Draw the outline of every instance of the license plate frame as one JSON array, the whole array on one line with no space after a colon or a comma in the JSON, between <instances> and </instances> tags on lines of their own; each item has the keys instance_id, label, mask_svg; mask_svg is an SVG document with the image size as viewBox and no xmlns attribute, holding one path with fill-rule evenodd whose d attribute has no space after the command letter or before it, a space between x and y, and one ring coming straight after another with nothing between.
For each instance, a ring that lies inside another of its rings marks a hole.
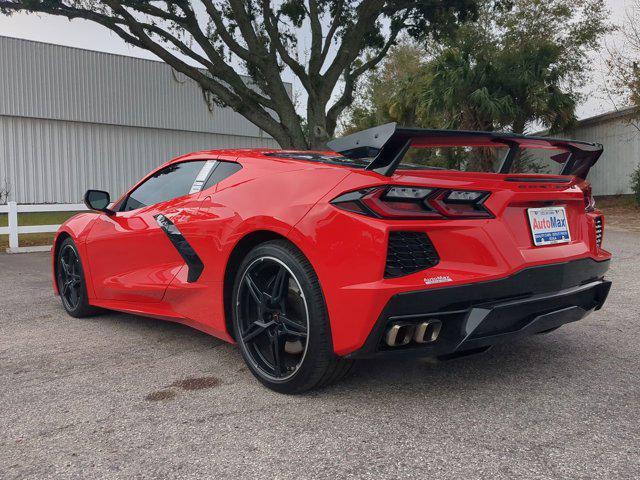
<instances>
[{"instance_id":1,"label":"license plate frame","mask_svg":"<svg viewBox=\"0 0 640 480\"><path fill-rule=\"evenodd\" d=\"M554 206L552 207L528 208L527 213L534 246L538 247L570 243L571 237L566 208L562 206Z\"/></svg>"}]
</instances>

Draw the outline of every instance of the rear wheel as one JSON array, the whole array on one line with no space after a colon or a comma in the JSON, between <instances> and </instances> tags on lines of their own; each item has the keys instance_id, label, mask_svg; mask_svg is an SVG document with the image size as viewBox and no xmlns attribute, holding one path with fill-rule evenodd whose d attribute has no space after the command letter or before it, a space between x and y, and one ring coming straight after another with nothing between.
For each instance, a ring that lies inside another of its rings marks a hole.
<instances>
[{"instance_id":1,"label":"rear wheel","mask_svg":"<svg viewBox=\"0 0 640 480\"><path fill-rule=\"evenodd\" d=\"M344 376L350 369L352 363L334 355L325 303L316 275L308 261L299 250L286 241L271 241L254 248L243 261L236 276L233 293L233 324L235 336L244 359L253 374L270 389L285 393L296 393L326 385Z\"/></svg>"},{"instance_id":2,"label":"rear wheel","mask_svg":"<svg viewBox=\"0 0 640 480\"><path fill-rule=\"evenodd\" d=\"M92 315L98 312L98 309L89 305L84 274L79 254L76 246L71 238L66 238L61 244L57 255L56 276L58 289L62 302L63 306L68 314L78 318Z\"/></svg>"}]
</instances>

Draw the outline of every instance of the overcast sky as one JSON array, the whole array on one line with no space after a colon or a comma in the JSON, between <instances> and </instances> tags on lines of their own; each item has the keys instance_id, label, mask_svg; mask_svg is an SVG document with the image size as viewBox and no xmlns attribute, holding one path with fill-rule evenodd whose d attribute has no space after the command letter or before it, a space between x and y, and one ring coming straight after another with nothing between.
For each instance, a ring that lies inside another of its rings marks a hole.
<instances>
[{"instance_id":1,"label":"overcast sky","mask_svg":"<svg viewBox=\"0 0 640 480\"><path fill-rule=\"evenodd\" d=\"M121 39L104 28L95 24L81 20L69 21L60 17L19 14L11 17L0 16L0 35L15 37L126 55L155 59L154 55L146 51L125 44ZM606 112L613 109L611 102L602 91L602 83L605 75L604 62L604 53L594 53L593 59L597 67L585 91L588 98L578 109L578 117L582 118ZM624 16L625 9L629 7L633 0L605 0L611 13L611 21L615 23L621 22ZM610 44L616 41L615 35L605 40Z\"/></svg>"}]
</instances>

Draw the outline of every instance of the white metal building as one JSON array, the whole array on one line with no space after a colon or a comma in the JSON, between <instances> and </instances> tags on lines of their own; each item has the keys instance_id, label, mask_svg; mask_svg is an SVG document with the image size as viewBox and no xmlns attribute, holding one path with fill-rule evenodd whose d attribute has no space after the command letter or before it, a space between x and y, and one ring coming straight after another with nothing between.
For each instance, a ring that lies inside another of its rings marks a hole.
<instances>
[{"instance_id":1,"label":"white metal building","mask_svg":"<svg viewBox=\"0 0 640 480\"><path fill-rule=\"evenodd\" d=\"M595 195L612 195L632 193L630 185L630 177L632 173L640 164L640 131L633 123L639 124L638 120L632 122L634 114L638 114L635 109L631 108L619 111L612 112L581 120L573 130L565 132L562 136L578 140L601 143L604 147L604 153L590 173L588 178L592 185Z\"/></svg>"},{"instance_id":2,"label":"white metal building","mask_svg":"<svg viewBox=\"0 0 640 480\"><path fill-rule=\"evenodd\" d=\"M122 56L0 36L0 190L5 182L10 186L9 199L20 203L78 203L87 187L108 190L115 197L152 168L177 155L193 151L226 147L277 147L277 142L231 109L216 107L210 111L198 86L162 62Z\"/></svg>"}]
</instances>

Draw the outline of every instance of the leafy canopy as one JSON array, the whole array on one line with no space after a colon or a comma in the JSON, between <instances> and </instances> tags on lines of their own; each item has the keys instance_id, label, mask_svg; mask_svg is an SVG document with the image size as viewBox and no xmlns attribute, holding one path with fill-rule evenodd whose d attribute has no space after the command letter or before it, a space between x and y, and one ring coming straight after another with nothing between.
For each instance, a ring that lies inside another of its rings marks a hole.
<instances>
[{"instance_id":1,"label":"leafy canopy","mask_svg":"<svg viewBox=\"0 0 640 480\"><path fill-rule=\"evenodd\" d=\"M629 105L640 108L640 0L634 0L626 11L624 19L619 28L621 41L618 45L614 45L609 48L609 57L607 61L609 69L609 75L607 86L612 98L617 97L622 99L625 105ZM636 114L631 123L640 131L639 114Z\"/></svg>"},{"instance_id":2,"label":"leafy canopy","mask_svg":"<svg viewBox=\"0 0 640 480\"><path fill-rule=\"evenodd\" d=\"M575 108L580 99L579 88L587 82L590 66L589 52L597 48L599 39L610 29L606 21L607 13L601 0L517 0L498 2L483 0L477 20L465 24L452 36L439 43L430 41L424 50L409 39L392 51L382 67L380 78L371 77L368 81L366 98L352 109L347 128L356 129L386 119L427 127L493 130L510 129L520 134L532 125L542 125L556 131L569 126L575 119Z\"/></svg>"}]
</instances>

